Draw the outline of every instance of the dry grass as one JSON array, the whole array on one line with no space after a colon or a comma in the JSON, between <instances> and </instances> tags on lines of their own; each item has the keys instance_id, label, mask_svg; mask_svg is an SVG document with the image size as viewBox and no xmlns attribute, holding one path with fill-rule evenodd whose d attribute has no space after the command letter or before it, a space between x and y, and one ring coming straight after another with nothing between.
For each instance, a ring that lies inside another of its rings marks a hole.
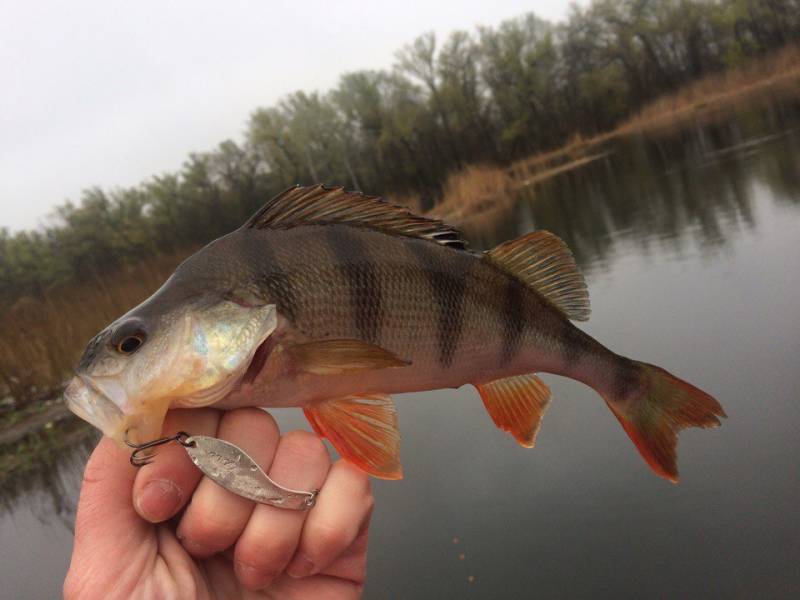
<instances>
[{"instance_id":1,"label":"dry grass","mask_svg":"<svg viewBox=\"0 0 800 600\"><path fill-rule=\"evenodd\" d=\"M750 109L754 106L771 104L782 99L800 96L800 46L788 46L773 54L750 62L738 68L706 77L686 86L677 92L657 99L614 131L615 135L657 131L667 128L679 127L692 122L710 123L742 109Z\"/></svg>"},{"instance_id":2,"label":"dry grass","mask_svg":"<svg viewBox=\"0 0 800 600\"><path fill-rule=\"evenodd\" d=\"M506 170L486 165L468 167L449 176L445 184L442 199L431 212L440 218L455 222L462 221L465 216L476 212L480 212L498 203L503 203L510 197L510 193L513 189L513 182Z\"/></svg>"},{"instance_id":3,"label":"dry grass","mask_svg":"<svg viewBox=\"0 0 800 600\"><path fill-rule=\"evenodd\" d=\"M171 273L184 255L174 254L143 262L87 284L53 290L43 299L24 297L20 299L0 317L0 390L3 383L19 405L29 401L43 398L60 388L65 378L70 375L84 346L100 329L151 294Z\"/></svg>"},{"instance_id":4,"label":"dry grass","mask_svg":"<svg viewBox=\"0 0 800 600\"><path fill-rule=\"evenodd\" d=\"M512 207L516 198L515 192L520 189L532 186L564 172L572 170L605 156L606 152L586 154L587 147L579 149L575 149L574 153L563 153L558 156L567 162L555 161L551 163L542 160L518 161L506 169L488 166L470 167L450 176L446 183L442 201L430 211L430 215L469 230L480 228L489 221L500 217Z\"/></svg>"},{"instance_id":5,"label":"dry grass","mask_svg":"<svg viewBox=\"0 0 800 600\"><path fill-rule=\"evenodd\" d=\"M469 167L450 176L445 186L442 200L430 213L434 216L451 221L463 227L469 227L478 221L483 222L488 215L499 215L513 203L514 192L523 187L529 187L567 171L578 168L604 155L603 146L615 138L644 133L655 135L675 130L692 123L706 124L724 119L741 110L749 110L758 105L768 106L783 99L800 97L800 46L789 46L769 56L754 60L744 66L698 80L675 93L659 98L613 130L590 138L584 138L578 132L562 147L517 161L507 168L486 165Z\"/></svg>"}]
</instances>

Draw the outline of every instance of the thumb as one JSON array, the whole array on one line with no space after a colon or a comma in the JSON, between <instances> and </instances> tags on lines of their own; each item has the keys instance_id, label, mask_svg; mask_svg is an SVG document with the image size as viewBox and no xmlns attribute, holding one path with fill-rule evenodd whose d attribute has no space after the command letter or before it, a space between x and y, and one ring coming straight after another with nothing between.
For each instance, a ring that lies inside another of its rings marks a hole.
<instances>
[{"instance_id":1,"label":"thumb","mask_svg":"<svg viewBox=\"0 0 800 600\"><path fill-rule=\"evenodd\" d=\"M117 582L124 576L135 573L138 560L145 561L155 547L155 532L151 525L142 520L135 511L132 502L132 491L137 469L129 463L129 454L108 438L103 437L89 459L85 469L76 518L73 554L68 579L77 577L78 581L69 582L73 585L90 582L97 589L110 589L102 584Z\"/></svg>"}]
</instances>

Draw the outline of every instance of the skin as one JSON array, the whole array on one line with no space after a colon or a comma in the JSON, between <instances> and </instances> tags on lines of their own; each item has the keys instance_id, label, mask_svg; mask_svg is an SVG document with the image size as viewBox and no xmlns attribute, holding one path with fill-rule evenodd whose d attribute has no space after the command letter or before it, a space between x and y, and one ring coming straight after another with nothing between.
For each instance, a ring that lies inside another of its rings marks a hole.
<instances>
[{"instance_id":1,"label":"skin","mask_svg":"<svg viewBox=\"0 0 800 600\"><path fill-rule=\"evenodd\" d=\"M223 412L209 408L170 411L165 422L164 435L183 430L219 437L244 448L272 478L289 487L321 490L315 507L305 513L256 504L231 493L202 476L177 443L160 447L155 461L139 470L129 465L129 453L104 437L87 463L76 519L74 551L64 587L65 599L241 598L316 598L347 599L360 597L365 579L368 526L374 502L367 474L341 460L332 464L323 443L314 435L300 430L281 436L274 419L264 411L249 408Z\"/></svg>"}]
</instances>

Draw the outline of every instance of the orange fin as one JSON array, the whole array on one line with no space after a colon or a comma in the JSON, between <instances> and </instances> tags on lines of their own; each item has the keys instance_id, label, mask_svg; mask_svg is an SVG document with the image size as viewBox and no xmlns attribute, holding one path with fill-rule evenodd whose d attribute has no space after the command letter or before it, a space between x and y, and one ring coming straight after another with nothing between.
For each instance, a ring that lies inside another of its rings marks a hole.
<instances>
[{"instance_id":1,"label":"orange fin","mask_svg":"<svg viewBox=\"0 0 800 600\"><path fill-rule=\"evenodd\" d=\"M719 417L726 416L720 404L710 395L654 365L631 361L639 369L639 389L633 397L625 398L603 397L616 416L644 459L656 474L674 483L678 481L676 450L678 431L687 427L712 428L720 425Z\"/></svg>"},{"instance_id":2,"label":"orange fin","mask_svg":"<svg viewBox=\"0 0 800 600\"><path fill-rule=\"evenodd\" d=\"M380 394L356 395L312 404L303 408L304 414L318 435L329 440L342 457L369 474L382 479L402 479L402 468L399 457L399 448L400 436L397 423L397 415L394 403L389 396Z\"/></svg>"},{"instance_id":3,"label":"orange fin","mask_svg":"<svg viewBox=\"0 0 800 600\"><path fill-rule=\"evenodd\" d=\"M355 339L339 339L310 342L296 345L291 347L287 350L294 364L299 370L319 375L328 375L351 371L358 371L407 366L412 363L401 359L386 349Z\"/></svg>"},{"instance_id":4,"label":"orange fin","mask_svg":"<svg viewBox=\"0 0 800 600\"><path fill-rule=\"evenodd\" d=\"M501 379L484 384L475 384L487 410L497 427L512 434L519 444L525 447L533 447L542 416L550 400L551 394L548 386L533 373Z\"/></svg>"},{"instance_id":5,"label":"orange fin","mask_svg":"<svg viewBox=\"0 0 800 600\"><path fill-rule=\"evenodd\" d=\"M487 259L501 269L520 280L543 296L570 319L581 321L589 320L590 305L587 287L570 250L562 240L552 233L541 230L532 232L501 244L486 253Z\"/></svg>"}]
</instances>

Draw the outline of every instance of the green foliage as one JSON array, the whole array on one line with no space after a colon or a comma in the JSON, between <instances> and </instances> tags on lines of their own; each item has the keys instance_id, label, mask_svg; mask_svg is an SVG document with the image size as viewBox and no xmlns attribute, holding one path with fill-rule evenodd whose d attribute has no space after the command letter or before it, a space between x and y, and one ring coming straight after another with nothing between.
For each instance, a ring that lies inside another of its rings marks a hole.
<instances>
[{"instance_id":1,"label":"green foliage","mask_svg":"<svg viewBox=\"0 0 800 600\"><path fill-rule=\"evenodd\" d=\"M506 164L529 154L559 146L575 133L587 136L609 129L654 98L705 75L800 40L800 0L594 0L586 9L574 5L565 23L551 24L531 14L473 32L455 31L442 43L431 33L424 34L398 52L395 67L385 71L360 71L343 75L335 89L325 93L294 92L272 107L259 108L250 117L244 143L224 142L211 152L190 155L180 172L156 176L138 187L120 190L86 189L78 204L67 203L56 210L50 225L42 230L12 234L0 228L0 306L10 306L26 296L42 297L66 282L97 282L104 274L165 253L179 253L206 242L238 226L270 196L295 183L328 182L375 193L417 195L428 208L438 198L447 175L472 163Z\"/></svg>"}]
</instances>

